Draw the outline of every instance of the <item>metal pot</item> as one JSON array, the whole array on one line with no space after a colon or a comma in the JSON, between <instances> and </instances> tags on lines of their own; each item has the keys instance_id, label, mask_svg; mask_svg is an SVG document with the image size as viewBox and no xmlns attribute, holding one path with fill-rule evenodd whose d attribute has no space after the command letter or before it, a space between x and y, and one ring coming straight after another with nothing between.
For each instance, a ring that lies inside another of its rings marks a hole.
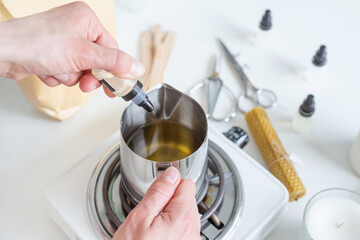
<instances>
[{"instance_id":1,"label":"metal pot","mask_svg":"<svg viewBox=\"0 0 360 240\"><path fill-rule=\"evenodd\" d=\"M136 205L142 198L153 181L168 167L173 166L179 170L182 178L187 178L192 180L196 186L196 197L198 201L202 200L206 193L208 186L208 180L206 176L207 162L208 134L207 135L208 127L206 115L201 106L192 98L167 84L161 84L146 93L153 104L155 109L150 113L145 111L132 103L129 104L122 115L120 127L121 134L120 141L121 167L122 176L122 181L124 189L131 199L135 201ZM182 159L170 162L157 162L141 157L129 147L128 142L131 137L139 128L153 122L167 120L175 121L186 126L196 133L199 138L201 139L202 143L198 149L190 155Z\"/></svg>"}]
</instances>

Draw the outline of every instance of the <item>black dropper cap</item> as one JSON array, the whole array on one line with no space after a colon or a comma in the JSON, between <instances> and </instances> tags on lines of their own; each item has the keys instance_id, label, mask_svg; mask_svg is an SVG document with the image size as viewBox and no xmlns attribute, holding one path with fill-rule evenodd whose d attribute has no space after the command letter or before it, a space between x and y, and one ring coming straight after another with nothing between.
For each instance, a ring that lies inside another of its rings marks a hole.
<instances>
[{"instance_id":1,"label":"black dropper cap","mask_svg":"<svg viewBox=\"0 0 360 240\"><path fill-rule=\"evenodd\" d=\"M146 110L146 111L151 112L154 110L154 107L150 100L149 101L148 97L146 97L145 102L144 100L141 104L137 105L140 106Z\"/></svg>"},{"instance_id":2,"label":"black dropper cap","mask_svg":"<svg viewBox=\"0 0 360 240\"><path fill-rule=\"evenodd\" d=\"M142 89L143 85L142 84L138 79L135 85L131 91L124 96L121 97L126 101L130 101L131 100L136 104L141 107L145 109L146 111L151 112L154 110L154 106L153 105L146 94Z\"/></svg>"},{"instance_id":3,"label":"black dropper cap","mask_svg":"<svg viewBox=\"0 0 360 240\"><path fill-rule=\"evenodd\" d=\"M314 114L315 110L315 105L314 96L311 94L309 94L306 99L305 99L300 107L299 111L300 115L304 116L305 117L310 117Z\"/></svg>"},{"instance_id":4,"label":"black dropper cap","mask_svg":"<svg viewBox=\"0 0 360 240\"><path fill-rule=\"evenodd\" d=\"M313 58L312 62L313 62L314 65L319 66L324 66L326 63L326 59L327 61L326 57L327 53L326 52L326 47L325 45L321 45L320 47Z\"/></svg>"},{"instance_id":5,"label":"black dropper cap","mask_svg":"<svg viewBox=\"0 0 360 240\"><path fill-rule=\"evenodd\" d=\"M263 31L267 31L270 30L272 26L272 21L271 12L269 9L265 11L265 14L264 14L260 23L260 29L265 30Z\"/></svg>"}]
</instances>

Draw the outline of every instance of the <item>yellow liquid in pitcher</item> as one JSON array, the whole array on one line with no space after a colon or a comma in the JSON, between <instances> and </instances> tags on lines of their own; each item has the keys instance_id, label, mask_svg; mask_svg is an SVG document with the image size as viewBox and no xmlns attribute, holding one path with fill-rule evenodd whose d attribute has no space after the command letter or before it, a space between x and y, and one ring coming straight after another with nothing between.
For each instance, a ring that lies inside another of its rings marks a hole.
<instances>
[{"instance_id":1,"label":"yellow liquid in pitcher","mask_svg":"<svg viewBox=\"0 0 360 240\"><path fill-rule=\"evenodd\" d=\"M142 157L153 161L162 162L169 162L179 160L185 158L195 152L202 144L201 140L195 132L189 128L179 123L166 120L160 121L141 127L132 135L127 143L130 148L137 154Z\"/></svg>"}]
</instances>

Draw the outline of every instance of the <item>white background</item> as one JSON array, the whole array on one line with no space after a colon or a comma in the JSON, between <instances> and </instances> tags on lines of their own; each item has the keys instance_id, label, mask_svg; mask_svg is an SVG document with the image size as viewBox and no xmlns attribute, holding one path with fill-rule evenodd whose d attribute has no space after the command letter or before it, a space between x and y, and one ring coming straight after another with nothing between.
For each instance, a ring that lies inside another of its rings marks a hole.
<instances>
[{"instance_id":1,"label":"white background","mask_svg":"<svg viewBox=\"0 0 360 240\"><path fill-rule=\"evenodd\" d=\"M348 155L351 144L360 128L360 77L359 73L360 59L360 5L358 1L305 0L301 1L251 1L225 0L221 1L207 0L188 1L142 0L148 5L141 11L136 13L128 11L120 2L116 4L119 43L122 49L138 57L138 38L141 31L156 23L161 23L164 29L177 31L177 41L165 74L165 81L183 91L187 91L191 86L211 73L211 56L220 52L215 37L221 37L233 52L240 52L249 66L252 81L258 86L270 88L278 95L280 107L267 111L286 150L296 154L303 162L294 164L307 190L306 196L297 202L289 203L289 211L266 240L296 239L301 223L302 215L305 204L312 195L322 189L334 187L343 187L360 192L360 180L349 166ZM27 102L13 80L1 79L0 84L0 239L66 239L65 235L47 215L44 198L45 189L53 180L71 167L119 128L121 112L125 105L121 99L108 99L100 90L72 119L61 123L51 119L35 109ZM291 121L299 106L308 93L315 94L316 106L313 129L310 133L301 135L291 130ZM327 72L311 84L304 81L301 74L306 68L316 50L322 44L326 44L328 51ZM272 9L273 25L270 48L256 48L249 40L256 29L263 13L266 8ZM241 91L240 84L224 61L220 77L238 95ZM224 132L233 125L241 126L250 134L243 117L240 115L227 124L209 124ZM244 150L264 165L262 158L252 138L250 143Z\"/></svg>"}]
</instances>

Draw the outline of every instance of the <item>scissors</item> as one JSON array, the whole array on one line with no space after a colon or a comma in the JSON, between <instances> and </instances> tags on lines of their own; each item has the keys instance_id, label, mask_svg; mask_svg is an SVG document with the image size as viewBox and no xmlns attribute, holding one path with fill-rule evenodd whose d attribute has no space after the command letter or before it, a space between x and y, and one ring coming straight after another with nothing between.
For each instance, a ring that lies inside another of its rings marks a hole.
<instances>
[{"instance_id":1,"label":"scissors","mask_svg":"<svg viewBox=\"0 0 360 240\"><path fill-rule=\"evenodd\" d=\"M222 121L227 122L236 115L237 108L236 97L228 87L224 83L223 85L223 80L219 77L221 62L221 58L218 56L216 56L215 61L213 72L211 76L199 82L194 86L190 89L189 94L190 96L194 96L196 91L202 89L206 98L206 109L205 109L207 117L212 120L222 122ZM231 104L229 111L221 116L215 116L214 112L216 105L219 105L221 107L218 103L219 97L222 90L226 94L222 97L227 96L229 102L230 102L235 104Z\"/></svg>"},{"instance_id":2,"label":"scissors","mask_svg":"<svg viewBox=\"0 0 360 240\"><path fill-rule=\"evenodd\" d=\"M244 88L244 94L240 95L237 100L237 104L239 111L245 114L255 106L260 106L264 108L269 108L274 107L277 103L277 98L276 94L272 91L268 89L264 89L255 87L249 79L240 65L236 60L234 56L228 49L222 41L221 39L218 39L220 44L224 51L226 56L230 62L232 66L242 81Z\"/></svg>"}]
</instances>

